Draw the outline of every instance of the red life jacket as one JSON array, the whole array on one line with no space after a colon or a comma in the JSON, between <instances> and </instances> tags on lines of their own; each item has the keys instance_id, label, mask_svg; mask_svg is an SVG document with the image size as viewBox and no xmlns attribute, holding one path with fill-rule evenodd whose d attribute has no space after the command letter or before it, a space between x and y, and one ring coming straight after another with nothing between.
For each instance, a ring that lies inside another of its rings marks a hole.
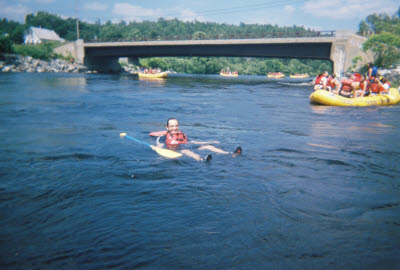
<instances>
[{"instance_id":1,"label":"red life jacket","mask_svg":"<svg viewBox=\"0 0 400 270\"><path fill-rule=\"evenodd\" d=\"M181 144L187 143L188 141L186 135L179 131L178 133L172 134L169 132L166 133L166 140L165 142L168 147L175 147Z\"/></svg>"},{"instance_id":2,"label":"red life jacket","mask_svg":"<svg viewBox=\"0 0 400 270\"><path fill-rule=\"evenodd\" d=\"M360 82L361 80L361 74L358 73L354 73L355 79L354 81L356 82Z\"/></svg>"},{"instance_id":3,"label":"red life jacket","mask_svg":"<svg viewBox=\"0 0 400 270\"><path fill-rule=\"evenodd\" d=\"M352 90L352 86L353 80L348 79L344 79L343 81L342 79L342 90L349 92L353 91Z\"/></svg>"},{"instance_id":4,"label":"red life jacket","mask_svg":"<svg viewBox=\"0 0 400 270\"><path fill-rule=\"evenodd\" d=\"M371 82L370 84L370 88L373 93L379 93L380 89L379 91L379 86L377 82Z\"/></svg>"},{"instance_id":5,"label":"red life jacket","mask_svg":"<svg viewBox=\"0 0 400 270\"><path fill-rule=\"evenodd\" d=\"M316 80L315 81L315 85L323 84L321 82L322 77L323 78L324 77L322 73L321 75L317 76Z\"/></svg>"},{"instance_id":6,"label":"red life jacket","mask_svg":"<svg viewBox=\"0 0 400 270\"><path fill-rule=\"evenodd\" d=\"M334 85L332 81L334 79L331 77L330 76L327 80L327 86L335 87L334 86Z\"/></svg>"}]
</instances>

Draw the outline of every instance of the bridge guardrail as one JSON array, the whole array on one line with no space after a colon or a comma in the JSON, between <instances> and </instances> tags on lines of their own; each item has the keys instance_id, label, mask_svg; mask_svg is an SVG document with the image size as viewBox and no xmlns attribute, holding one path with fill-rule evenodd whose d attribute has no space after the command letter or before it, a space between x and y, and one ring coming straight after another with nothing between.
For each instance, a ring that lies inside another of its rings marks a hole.
<instances>
[{"instance_id":1,"label":"bridge guardrail","mask_svg":"<svg viewBox=\"0 0 400 270\"><path fill-rule=\"evenodd\" d=\"M105 40L99 39L85 40L86 43L99 42L115 42L154 41L163 41L204 40L215 40L238 39L249 39L272 38L288 38L321 37L333 37L336 35L336 31L333 30L329 31L314 31L296 32L292 33L288 32L259 33L251 33L231 34L227 34L197 35L175 36L146 36L127 39L109 39Z\"/></svg>"}]
</instances>

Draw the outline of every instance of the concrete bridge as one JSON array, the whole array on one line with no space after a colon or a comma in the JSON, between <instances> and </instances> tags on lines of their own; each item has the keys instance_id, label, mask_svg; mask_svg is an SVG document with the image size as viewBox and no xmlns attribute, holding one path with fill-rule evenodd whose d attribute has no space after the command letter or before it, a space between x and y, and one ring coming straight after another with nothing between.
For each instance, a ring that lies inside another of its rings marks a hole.
<instances>
[{"instance_id":1,"label":"concrete bridge","mask_svg":"<svg viewBox=\"0 0 400 270\"><path fill-rule=\"evenodd\" d=\"M336 34L335 36L323 37L279 38L235 39L211 40L144 41L124 42L108 42L86 43L81 40L64 45L55 49L55 52L74 57L77 61L87 66L91 69L103 72L114 72L120 69L118 59L122 57L128 57L128 61L132 63L138 63L138 58L145 57L222 57L255 57L278 58L319 59L331 60L334 72L341 74L353 65L352 59L357 56L361 56L364 63L372 60L371 56L362 52L362 44L367 39L353 34L343 35Z\"/></svg>"}]
</instances>

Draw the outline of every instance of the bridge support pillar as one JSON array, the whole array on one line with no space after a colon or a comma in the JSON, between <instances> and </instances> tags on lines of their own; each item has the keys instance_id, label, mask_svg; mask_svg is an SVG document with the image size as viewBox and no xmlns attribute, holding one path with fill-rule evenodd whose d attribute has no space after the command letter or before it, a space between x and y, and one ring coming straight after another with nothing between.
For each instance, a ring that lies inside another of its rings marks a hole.
<instances>
[{"instance_id":1,"label":"bridge support pillar","mask_svg":"<svg viewBox=\"0 0 400 270\"><path fill-rule=\"evenodd\" d=\"M85 56L84 61L84 65L90 70L95 70L101 73L117 73L121 71L121 66L118 61L118 57L104 56L103 57L97 56L95 57Z\"/></svg>"},{"instance_id":2,"label":"bridge support pillar","mask_svg":"<svg viewBox=\"0 0 400 270\"><path fill-rule=\"evenodd\" d=\"M341 44L337 42L335 42L332 47L331 54L331 60L333 64L333 72L338 74L341 76L346 72L348 67L350 66L347 62L346 52L346 48L345 44Z\"/></svg>"},{"instance_id":3,"label":"bridge support pillar","mask_svg":"<svg viewBox=\"0 0 400 270\"><path fill-rule=\"evenodd\" d=\"M372 55L369 53L364 53L362 50L362 45L366 40L366 38L355 35L351 35L351 39L348 36L344 37L337 37L333 43L331 51L331 59L333 63L333 71L341 75L349 71L352 72L363 66L367 63L371 61ZM361 62L360 60L355 67L353 61L354 57L361 57Z\"/></svg>"},{"instance_id":4,"label":"bridge support pillar","mask_svg":"<svg viewBox=\"0 0 400 270\"><path fill-rule=\"evenodd\" d=\"M139 58L137 57L128 57L128 64L130 64L138 66L140 65L139 62Z\"/></svg>"}]
</instances>

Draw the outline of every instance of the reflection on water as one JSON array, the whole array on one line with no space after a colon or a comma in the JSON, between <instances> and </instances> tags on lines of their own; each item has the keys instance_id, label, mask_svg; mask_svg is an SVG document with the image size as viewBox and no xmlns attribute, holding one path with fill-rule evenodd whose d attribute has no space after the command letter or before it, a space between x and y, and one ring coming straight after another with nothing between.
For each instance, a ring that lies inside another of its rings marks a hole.
<instances>
[{"instance_id":1,"label":"reflection on water","mask_svg":"<svg viewBox=\"0 0 400 270\"><path fill-rule=\"evenodd\" d=\"M156 88L164 87L166 85L167 79L168 78L148 78L138 77L138 79L141 83L142 88L143 87Z\"/></svg>"},{"instance_id":2,"label":"reflection on water","mask_svg":"<svg viewBox=\"0 0 400 270\"><path fill-rule=\"evenodd\" d=\"M40 84L39 87L58 87L61 85L65 86L65 89L69 90L85 92L87 91L87 78L82 74L76 74L79 76L72 76L72 75L61 77L55 78L52 76L48 74L44 74L45 78L45 79L39 81Z\"/></svg>"},{"instance_id":3,"label":"reflection on water","mask_svg":"<svg viewBox=\"0 0 400 270\"><path fill-rule=\"evenodd\" d=\"M389 133L393 127L394 126L384 124L382 123L369 123L368 126L354 126L350 127L350 131L351 130L358 133L363 134L367 133L368 134L374 134L378 135L380 134Z\"/></svg>"},{"instance_id":4,"label":"reflection on water","mask_svg":"<svg viewBox=\"0 0 400 270\"><path fill-rule=\"evenodd\" d=\"M360 137L366 136L370 134L380 135L392 132L394 126L381 123L358 123L358 125L354 125L354 123L339 123L341 122L336 123L325 121L319 122L313 122L310 129L312 137L321 138L339 138Z\"/></svg>"},{"instance_id":5,"label":"reflection on water","mask_svg":"<svg viewBox=\"0 0 400 270\"><path fill-rule=\"evenodd\" d=\"M307 143L308 145L318 147L327 148L334 149L337 147L333 146L326 145L311 143Z\"/></svg>"}]
</instances>

